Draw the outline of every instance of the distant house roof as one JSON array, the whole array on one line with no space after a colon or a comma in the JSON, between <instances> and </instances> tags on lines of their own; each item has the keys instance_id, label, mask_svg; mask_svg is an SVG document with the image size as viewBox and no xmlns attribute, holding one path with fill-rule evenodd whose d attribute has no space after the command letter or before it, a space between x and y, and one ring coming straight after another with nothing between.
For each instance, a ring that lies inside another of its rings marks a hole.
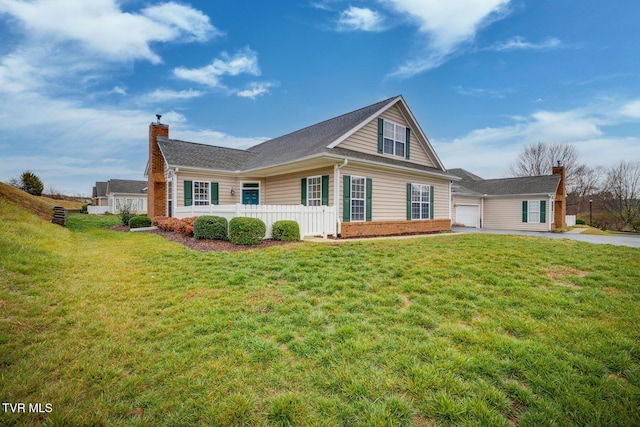
<instances>
[{"instance_id":1,"label":"distant house roof","mask_svg":"<svg viewBox=\"0 0 640 427\"><path fill-rule=\"evenodd\" d=\"M91 197L107 197L107 182L96 182L95 186L93 188L93 196Z\"/></svg>"},{"instance_id":2,"label":"distant house roof","mask_svg":"<svg viewBox=\"0 0 640 427\"><path fill-rule=\"evenodd\" d=\"M451 169L447 172L461 178L462 179L452 185L452 189L453 193L473 195L501 196L514 195L552 194L556 193L561 177L557 174L552 175L491 179L485 180L463 169Z\"/></svg>"},{"instance_id":3,"label":"distant house roof","mask_svg":"<svg viewBox=\"0 0 640 427\"><path fill-rule=\"evenodd\" d=\"M138 194L146 194L147 181L127 180L111 179L106 183L107 185L106 193Z\"/></svg>"},{"instance_id":4,"label":"distant house roof","mask_svg":"<svg viewBox=\"0 0 640 427\"><path fill-rule=\"evenodd\" d=\"M350 132L362 125L382 110L402 100L402 96L396 96L293 132L256 145L245 150L241 150L158 137L158 144L169 167L187 167L220 171L239 172L248 171L275 166L311 157L325 155L346 157L395 166L400 166L418 171L446 174L442 168L427 167L422 165L388 157L368 155L368 154L333 146L338 141ZM441 162L436 158L436 164Z\"/></svg>"}]
</instances>

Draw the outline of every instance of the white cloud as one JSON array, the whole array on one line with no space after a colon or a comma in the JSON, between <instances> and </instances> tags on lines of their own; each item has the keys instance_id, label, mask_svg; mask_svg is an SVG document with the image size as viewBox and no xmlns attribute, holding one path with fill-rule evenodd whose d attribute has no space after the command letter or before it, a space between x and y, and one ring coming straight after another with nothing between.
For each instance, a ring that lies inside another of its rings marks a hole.
<instances>
[{"instance_id":1,"label":"white cloud","mask_svg":"<svg viewBox=\"0 0 640 427\"><path fill-rule=\"evenodd\" d=\"M338 30L343 31L381 31L383 19L379 13L371 9L352 6L341 12L340 16L337 23Z\"/></svg>"},{"instance_id":2,"label":"white cloud","mask_svg":"<svg viewBox=\"0 0 640 427\"><path fill-rule=\"evenodd\" d=\"M446 1L436 0L383 0L397 11L408 16L418 27L420 33L426 37L426 44L422 53L418 59L408 61L393 72L391 76L406 78L439 66L443 63L463 44L473 40L478 31L492 22L507 15L509 0L450 0Z\"/></svg>"},{"instance_id":3,"label":"white cloud","mask_svg":"<svg viewBox=\"0 0 640 427\"><path fill-rule=\"evenodd\" d=\"M523 37L518 36L492 46L488 50L502 51L517 50L546 50L555 49L563 47L563 43L557 38L550 38L540 43L527 42Z\"/></svg>"},{"instance_id":4,"label":"white cloud","mask_svg":"<svg viewBox=\"0 0 640 427\"><path fill-rule=\"evenodd\" d=\"M113 61L146 60L156 63L161 62L161 58L152 50L150 44L154 42L190 41L203 41L221 33L211 25L207 16L191 7L172 2L151 6L138 13L124 12L115 0L94 0L88 1L66 0L40 0L29 2L14 0L0 0L0 13L9 14L24 25L30 36L51 42L64 43L76 43L88 53Z\"/></svg>"},{"instance_id":5,"label":"white cloud","mask_svg":"<svg viewBox=\"0 0 640 427\"><path fill-rule=\"evenodd\" d=\"M537 111L525 117L519 116L511 118L513 122L507 126L476 129L459 138L448 141L438 140L431 141L447 168L462 167L485 178L496 178L504 176L509 166L515 159L525 144L541 141L549 143L574 144L580 154L581 161L591 166L603 165L608 166L624 158L640 158L640 138L621 137L614 134L616 126L631 123L640 124L640 100L624 103L614 102L598 103L577 109L560 112Z\"/></svg>"},{"instance_id":6,"label":"white cloud","mask_svg":"<svg viewBox=\"0 0 640 427\"><path fill-rule=\"evenodd\" d=\"M477 88L466 88L460 85L452 87L459 94L464 96L479 97L485 98L500 99L506 97L506 95L514 92L514 89L504 89L500 90Z\"/></svg>"},{"instance_id":7,"label":"white cloud","mask_svg":"<svg viewBox=\"0 0 640 427\"><path fill-rule=\"evenodd\" d=\"M152 92L143 95L139 98L141 102L164 102L174 100L179 100L190 99L200 97L204 95L204 92L196 90L191 89L178 91L169 89L157 89Z\"/></svg>"},{"instance_id":8,"label":"white cloud","mask_svg":"<svg viewBox=\"0 0 640 427\"><path fill-rule=\"evenodd\" d=\"M640 100L636 100L638 101L633 101L628 103L621 107L620 112L622 115L634 118L640 118Z\"/></svg>"},{"instance_id":9,"label":"white cloud","mask_svg":"<svg viewBox=\"0 0 640 427\"><path fill-rule=\"evenodd\" d=\"M180 67L174 69L174 75L178 78L202 84L214 88L224 87L220 79L225 75L234 76L244 73L256 76L261 74L258 64L257 53L249 48L246 48L231 56L225 52L221 53L221 58L214 59L211 64L198 68L191 69Z\"/></svg>"},{"instance_id":10,"label":"white cloud","mask_svg":"<svg viewBox=\"0 0 640 427\"><path fill-rule=\"evenodd\" d=\"M244 97L254 99L259 96L263 95L269 92L269 88L276 85L274 83L266 82L253 82L249 84L247 89L237 91L236 94L241 97Z\"/></svg>"}]
</instances>

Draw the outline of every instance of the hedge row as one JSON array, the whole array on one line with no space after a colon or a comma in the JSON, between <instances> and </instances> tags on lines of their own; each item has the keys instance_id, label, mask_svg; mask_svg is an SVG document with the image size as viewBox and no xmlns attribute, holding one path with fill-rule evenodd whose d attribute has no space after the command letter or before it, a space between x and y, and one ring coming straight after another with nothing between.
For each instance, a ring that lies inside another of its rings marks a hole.
<instances>
[{"instance_id":1,"label":"hedge row","mask_svg":"<svg viewBox=\"0 0 640 427\"><path fill-rule=\"evenodd\" d=\"M223 240L228 240L237 245L259 245L266 235L266 225L262 220L255 218L237 217L228 222L225 218L216 216L204 216L181 219L160 216L153 219L152 224L156 226L161 230L191 235L198 239ZM272 236L274 240L291 241L300 240L300 230L297 222L290 220L281 220L273 223Z\"/></svg>"}]
</instances>

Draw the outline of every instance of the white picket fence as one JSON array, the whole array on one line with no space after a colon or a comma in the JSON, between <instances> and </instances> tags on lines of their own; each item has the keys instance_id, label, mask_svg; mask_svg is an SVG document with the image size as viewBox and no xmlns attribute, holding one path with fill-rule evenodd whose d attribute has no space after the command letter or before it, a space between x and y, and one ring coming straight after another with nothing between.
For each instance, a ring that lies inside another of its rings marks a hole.
<instances>
[{"instance_id":1,"label":"white picket fence","mask_svg":"<svg viewBox=\"0 0 640 427\"><path fill-rule=\"evenodd\" d=\"M280 205L251 205L238 204L234 205L218 205L175 207L174 217L181 218L206 215L219 216L230 220L235 217L245 217L258 218L266 224L266 238L272 238L272 224L279 220L294 220L299 224L301 237L310 236L319 236L336 235L336 212L334 207L324 206Z\"/></svg>"}]
</instances>

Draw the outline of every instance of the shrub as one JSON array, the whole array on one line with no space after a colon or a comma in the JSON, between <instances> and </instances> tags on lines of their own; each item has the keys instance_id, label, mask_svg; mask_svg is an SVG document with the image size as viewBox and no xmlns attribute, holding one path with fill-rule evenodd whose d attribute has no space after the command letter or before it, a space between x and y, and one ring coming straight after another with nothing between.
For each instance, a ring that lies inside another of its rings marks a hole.
<instances>
[{"instance_id":1,"label":"shrub","mask_svg":"<svg viewBox=\"0 0 640 427\"><path fill-rule=\"evenodd\" d=\"M151 226L152 221L151 220L147 215L137 215L139 216L132 217L129 222L129 224L128 224L130 228L140 228L147 227Z\"/></svg>"},{"instance_id":2,"label":"shrub","mask_svg":"<svg viewBox=\"0 0 640 427\"><path fill-rule=\"evenodd\" d=\"M291 241L300 240L300 230L299 225L296 221L290 220L281 220L275 222L272 227L272 238L275 240L287 241Z\"/></svg>"},{"instance_id":3,"label":"shrub","mask_svg":"<svg viewBox=\"0 0 640 427\"><path fill-rule=\"evenodd\" d=\"M89 204L84 204L81 206L80 213L85 214L89 213L88 212L88 206L92 204L87 205Z\"/></svg>"},{"instance_id":4,"label":"shrub","mask_svg":"<svg viewBox=\"0 0 640 427\"><path fill-rule=\"evenodd\" d=\"M229 237L232 243L239 245L256 245L261 243L266 233L266 226L264 222L257 218L235 217L229 223Z\"/></svg>"},{"instance_id":5,"label":"shrub","mask_svg":"<svg viewBox=\"0 0 640 427\"><path fill-rule=\"evenodd\" d=\"M120 209L119 214L120 218L123 225L129 225L129 221L134 217L136 216L136 214L134 210L127 204L126 204Z\"/></svg>"},{"instance_id":6,"label":"shrub","mask_svg":"<svg viewBox=\"0 0 640 427\"><path fill-rule=\"evenodd\" d=\"M159 226L160 222L166 221L169 218L165 216L155 216L152 221L152 225L160 228Z\"/></svg>"},{"instance_id":7,"label":"shrub","mask_svg":"<svg viewBox=\"0 0 640 427\"><path fill-rule=\"evenodd\" d=\"M175 227L174 232L184 234L188 236L192 236L194 232L194 223L197 217L189 217L178 220L178 221Z\"/></svg>"},{"instance_id":8,"label":"shrub","mask_svg":"<svg viewBox=\"0 0 640 427\"><path fill-rule=\"evenodd\" d=\"M586 224L585 220L580 219L576 219L576 225L584 225Z\"/></svg>"},{"instance_id":9,"label":"shrub","mask_svg":"<svg viewBox=\"0 0 640 427\"><path fill-rule=\"evenodd\" d=\"M226 218L215 216L200 216L195 220L194 227L194 237L198 239L228 240L228 222Z\"/></svg>"},{"instance_id":10,"label":"shrub","mask_svg":"<svg viewBox=\"0 0 640 427\"><path fill-rule=\"evenodd\" d=\"M156 217L152 223L152 224L155 222L158 228L163 231L173 232L179 224L179 220L177 218L165 217Z\"/></svg>"}]
</instances>

